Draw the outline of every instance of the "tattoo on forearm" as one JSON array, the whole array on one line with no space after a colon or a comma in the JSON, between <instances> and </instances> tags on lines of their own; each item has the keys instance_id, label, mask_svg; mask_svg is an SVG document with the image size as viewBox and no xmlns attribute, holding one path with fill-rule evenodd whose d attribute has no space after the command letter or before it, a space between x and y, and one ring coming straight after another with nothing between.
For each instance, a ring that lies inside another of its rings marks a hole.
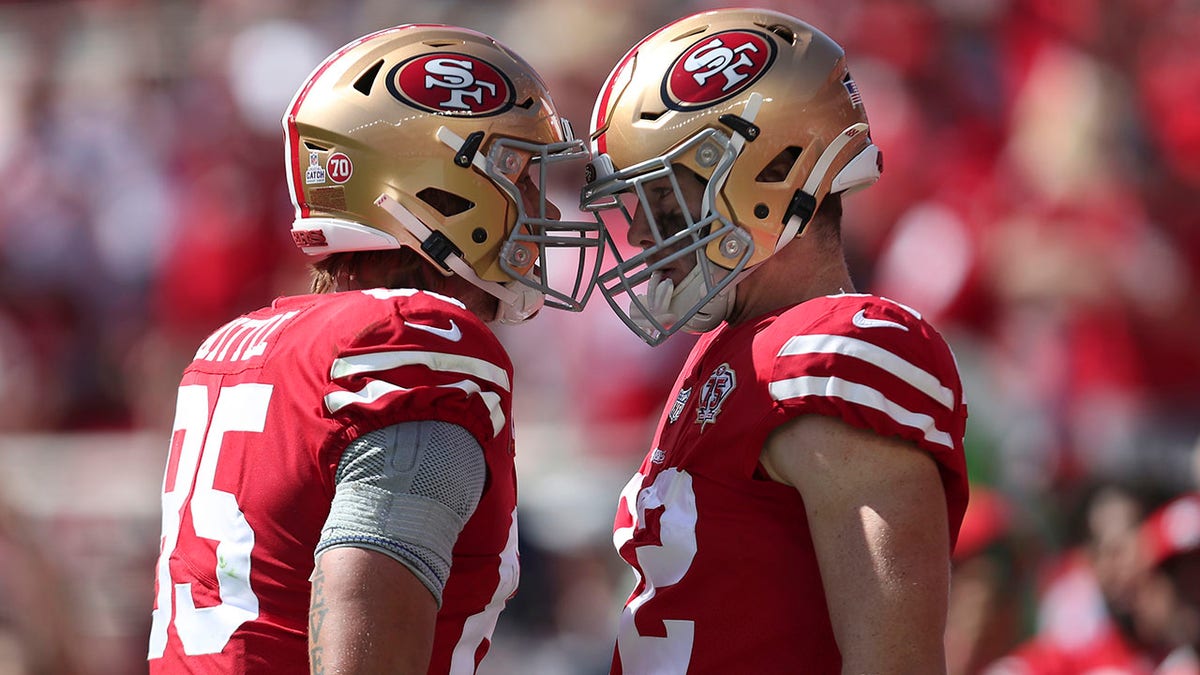
<instances>
[{"instance_id":1,"label":"tattoo on forearm","mask_svg":"<svg viewBox=\"0 0 1200 675\"><path fill-rule=\"evenodd\" d=\"M325 669L323 662L323 648L320 644L321 631L328 609L324 595L324 574L319 566L314 573L312 584L309 618L309 649L310 669L311 675L324 675Z\"/></svg>"}]
</instances>

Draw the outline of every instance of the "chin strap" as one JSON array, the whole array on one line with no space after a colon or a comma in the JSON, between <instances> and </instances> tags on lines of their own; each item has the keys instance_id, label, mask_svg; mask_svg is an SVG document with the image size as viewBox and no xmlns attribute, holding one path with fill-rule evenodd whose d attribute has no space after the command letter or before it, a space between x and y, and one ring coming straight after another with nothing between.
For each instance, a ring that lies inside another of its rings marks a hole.
<instances>
[{"instance_id":1,"label":"chin strap","mask_svg":"<svg viewBox=\"0 0 1200 675\"><path fill-rule=\"evenodd\" d=\"M834 160L851 140L868 131L868 125L860 122L848 127L833 140L824 150L808 176L800 192L815 203L815 195ZM805 215L793 215L789 217L775 247L776 253L790 242L812 217L811 211ZM861 166L860 158L868 157L873 168L879 149L871 143L840 171L834 180L835 185L852 165L857 170ZM877 170L870 182L879 176Z\"/></svg>"},{"instance_id":2,"label":"chin strap","mask_svg":"<svg viewBox=\"0 0 1200 675\"><path fill-rule=\"evenodd\" d=\"M658 327L646 316L646 312L664 328L671 329L677 322L679 317L698 303L708 291L701 268L698 264L684 278L677 288L670 279L657 272L652 273L644 295L639 294L630 303L629 316L640 329L649 334L658 333ZM715 328L728 317L734 303L736 281L719 292L683 323L679 329L689 333L703 333ZM639 305L644 306L647 312L641 311Z\"/></svg>"},{"instance_id":3,"label":"chin strap","mask_svg":"<svg viewBox=\"0 0 1200 675\"><path fill-rule=\"evenodd\" d=\"M539 311L544 303L544 294L517 281L502 284L481 279L461 257L452 254L445 257L443 264L453 272L486 292L499 299L500 307L497 318L502 324L517 324L523 322ZM383 208L422 244L434 233L429 228L407 209L384 193L378 197L375 204Z\"/></svg>"}]
</instances>

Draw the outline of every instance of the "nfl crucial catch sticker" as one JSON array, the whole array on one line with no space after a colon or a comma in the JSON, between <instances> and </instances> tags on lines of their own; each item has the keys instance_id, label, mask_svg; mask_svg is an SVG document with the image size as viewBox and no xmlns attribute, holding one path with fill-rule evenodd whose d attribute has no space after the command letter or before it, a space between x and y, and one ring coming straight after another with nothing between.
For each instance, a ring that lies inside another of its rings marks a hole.
<instances>
[{"instance_id":1,"label":"nfl crucial catch sticker","mask_svg":"<svg viewBox=\"0 0 1200 675\"><path fill-rule=\"evenodd\" d=\"M705 429L706 425L714 423L722 409L722 405L736 386L736 375L726 362L715 369L701 389L696 422L701 425L701 432Z\"/></svg>"},{"instance_id":2,"label":"nfl crucial catch sticker","mask_svg":"<svg viewBox=\"0 0 1200 675\"><path fill-rule=\"evenodd\" d=\"M324 184L327 176L326 171L320 164L317 151L309 151L309 165L306 170L305 175L305 181L306 185Z\"/></svg>"}]
</instances>

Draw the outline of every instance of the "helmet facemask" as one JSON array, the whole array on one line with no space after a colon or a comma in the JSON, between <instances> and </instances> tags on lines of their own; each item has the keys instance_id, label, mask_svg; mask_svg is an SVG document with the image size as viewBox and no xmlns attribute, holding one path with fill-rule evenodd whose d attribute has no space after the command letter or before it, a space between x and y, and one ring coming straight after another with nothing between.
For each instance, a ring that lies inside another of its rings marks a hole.
<instances>
[{"instance_id":1,"label":"helmet facemask","mask_svg":"<svg viewBox=\"0 0 1200 675\"><path fill-rule=\"evenodd\" d=\"M585 209L610 213L628 228L636 228L635 219L640 211L653 242L637 253L625 258L617 241L606 231L606 240L616 263L598 277L601 291L616 314L647 343L655 346L677 331L706 332L725 319L732 300L733 286L754 252L753 238L718 208L720 190L741 148L741 142L717 129L708 128L701 131L664 154L615 172L605 155L598 156L590 169L597 175L583 190L581 203ZM660 222L654 213L662 211L660 200L651 193L661 195L677 208L682 223ZM664 272L690 256L696 263L676 285ZM683 182L697 179L704 183L698 204L686 196ZM709 257L715 241L721 260L715 261ZM621 295L628 296L625 304L617 301ZM707 172L706 179L692 168Z\"/></svg>"},{"instance_id":2,"label":"helmet facemask","mask_svg":"<svg viewBox=\"0 0 1200 675\"><path fill-rule=\"evenodd\" d=\"M502 137L492 145L486 160L485 171L492 180L510 195L516 206L516 220L500 251L499 266L516 281L544 295L547 306L570 311L581 311L594 287L603 257L604 237L599 217L589 213L590 219L562 220L562 214L550 200L549 193L561 185L577 185L579 172L591 156L582 141L574 139L552 144L537 144ZM530 204L523 191L536 192L536 204Z\"/></svg>"}]
</instances>

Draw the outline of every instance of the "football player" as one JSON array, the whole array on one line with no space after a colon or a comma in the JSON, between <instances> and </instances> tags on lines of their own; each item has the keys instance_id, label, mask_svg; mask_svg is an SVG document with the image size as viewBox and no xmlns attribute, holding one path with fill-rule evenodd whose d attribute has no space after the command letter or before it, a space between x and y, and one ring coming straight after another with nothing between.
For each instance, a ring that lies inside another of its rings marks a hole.
<instances>
[{"instance_id":1,"label":"football player","mask_svg":"<svg viewBox=\"0 0 1200 675\"><path fill-rule=\"evenodd\" d=\"M966 409L954 356L940 334L912 307L854 290L839 237L843 196L875 182L883 168L859 91L840 46L816 28L786 14L750 8L698 13L658 29L633 47L612 70L595 103L591 133L593 159L582 205L616 214L628 224L628 248L611 241L615 262L599 275L599 289L626 324L652 346L680 330L702 334L682 369L642 465L620 496L613 540L621 556L636 571L636 583L620 618L613 673L934 673L946 670L943 643L951 553L969 495L963 450Z\"/></svg>"},{"instance_id":2,"label":"football player","mask_svg":"<svg viewBox=\"0 0 1200 675\"><path fill-rule=\"evenodd\" d=\"M499 613L519 582L512 407L513 364L488 324L524 322L545 304L576 311L587 301L603 247L598 220L565 221L545 196L555 169L571 163L579 176L589 154L557 112L544 82L522 58L484 34L445 25L405 25L370 34L344 46L321 63L299 89L284 116L288 184L297 215L291 233L303 252L315 257L312 295L284 298L224 325L203 342L182 378L162 494L162 534L149 653L151 673L473 672L484 657ZM546 249L576 266L553 271L564 285L550 285Z\"/></svg>"}]
</instances>

